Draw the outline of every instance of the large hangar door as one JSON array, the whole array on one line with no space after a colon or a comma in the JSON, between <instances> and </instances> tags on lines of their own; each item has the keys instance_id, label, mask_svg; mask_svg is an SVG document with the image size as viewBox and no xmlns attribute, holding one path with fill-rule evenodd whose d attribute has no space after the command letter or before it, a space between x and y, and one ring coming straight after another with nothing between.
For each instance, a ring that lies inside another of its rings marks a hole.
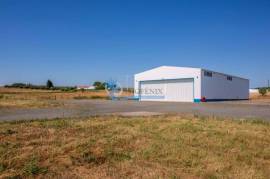
<instances>
[{"instance_id":1,"label":"large hangar door","mask_svg":"<svg viewBox=\"0 0 270 179\"><path fill-rule=\"evenodd\" d=\"M148 81L144 81L140 82L140 91L142 92L140 98L143 101L170 101L189 102L193 102L194 98L194 80L192 79L176 79L174 80L164 80Z\"/></svg>"},{"instance_id":2,"label":"large hangar door","mask_svg":"<svg viewBox=\"0 0 270 179\"><path fill-rule=\"evenodd\" d=\"M165 97L166 101L170 101L189 102L193 102L194 100L194 90L193 79L181 79L177 80L167 80L166 83L166 93Z\"/></svg>"},{"instance_id":3,"label":"large hangar door","mask_svg":"<svg viewBox=\"0 0 270 179\"><path fill-rule=\"evenodd\" d=\"M164 101L165 99L165 84L163 80L156 80L154 81L144 81L140 82L140 100L145 101Z\"/></svg>"}]
</instances>

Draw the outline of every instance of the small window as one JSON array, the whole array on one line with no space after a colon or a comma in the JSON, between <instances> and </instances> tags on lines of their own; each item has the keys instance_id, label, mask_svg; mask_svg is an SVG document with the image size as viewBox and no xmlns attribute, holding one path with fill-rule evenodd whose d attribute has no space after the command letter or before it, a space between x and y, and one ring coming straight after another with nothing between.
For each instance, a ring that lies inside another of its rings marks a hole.
<instances>
[{"instance_id":1,"label":"small window","mask_svg":"<svg viewBox=\"0 0 270 179\"><path fill-rule=\"evenodd\" d=\"M204 76L211 77L212 77L212 72L206 71L204 71Z\"/></svg>"},{"instance_id":2,"label":"small window","mask_svg":"<svg viewBox=\"0 0 270 179\"><path fill-rule=\"evenodd\" d=\"M232 81L232 76L227 76L227 80Z\"/></svg>"}]
</instances>

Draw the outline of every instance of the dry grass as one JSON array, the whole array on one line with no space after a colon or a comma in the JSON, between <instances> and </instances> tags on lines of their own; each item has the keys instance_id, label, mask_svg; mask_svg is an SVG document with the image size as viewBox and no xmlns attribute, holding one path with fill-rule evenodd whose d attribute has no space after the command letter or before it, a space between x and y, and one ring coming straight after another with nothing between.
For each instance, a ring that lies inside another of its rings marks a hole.
<instances>
[{"instance_id":1,"label":"dry grass","mask_svg":"<svg viewBox=\"0 0 270 179\"><path fill-rule=\"evenodd\" d=\"M270 92L269 92L264 96L260 95L262 94L256 93L251 93L250 96L250 102L254 102L258 104L270 104Z\"/></svg>"},{"instance_id":2,"label":"dry grass","mask_svg":"<svg viewBox=\"0 0 270 179\"><path fill-rule=\"evenodd\" d=\"M258 100L267 99L269 100L270 98L270 92L269 92L264 96L260 95L262 94L256 93L250 93L250 99L253 100L257 100L260 99Z\"/></svg>"},{"instance_id":3,"label":"dry grass","mask_svg":"<svg viewBox=\"0 0 270 179\"><path fill-rule=\"evenodd\" d=\"M19 177L26 178L30 177L55 178L169 178L268 178L270 174L270 124L262 121L239 121L211 119L203 117L175 116L139 117L128 118L112 116L72 120L64 119L24 122L6 122L0 123L0 177Z\"/></svg>"},{"instance_id":4,"label":"dry grass","mask_svg":"<svg viewBox=\"0 0 270 179\"><path fill-rule=\"evenodd\" d=\"M51 107L55 107L62 106L63 104L62 100L75 99L106 99L108 98L108 94L104 91L87 91L81 92L83 91L69 92L56 91L44 90L35 90L27 89L5 88L1 88L0 86L0 107L28 107L32 108ZM132 94L130 93L124 93L123 96L129 96Z\"/></svg>"}]
</instances>

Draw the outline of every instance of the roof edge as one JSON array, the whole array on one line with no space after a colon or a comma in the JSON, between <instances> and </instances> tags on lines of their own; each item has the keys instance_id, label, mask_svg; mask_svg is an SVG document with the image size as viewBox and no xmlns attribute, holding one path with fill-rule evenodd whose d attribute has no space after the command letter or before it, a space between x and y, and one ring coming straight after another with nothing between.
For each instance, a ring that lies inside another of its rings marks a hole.
<instances>
[{"instance_id":1,"label":"roof edge","mask_svg":"<svg viewBox=\"0 0 270 179\"><path fill-rule=\"evenodd\" d=\"M250 79L234 75L231 75L226 73L214 71L210 69L201 68L195 67L186 67L180 66L182 67L178 66L174 66L162 65L163 66L159 66L148 70L142 71L144 72L137 73L134 75L138 75L146 72L149 71L164 67L180 68L186 68L193 69L202 70L209 71L223 75L230 76L237 78L243 79L245 80L249 80L250 82Z\"/></svg>"},{"instance_id":2,"label":"roof edge","mask_svg":"<svg viewBox=\"0 0 270 179\"><path fill-rule=\"evenodd\" d=\"M251 81L250 80L250 79L238 76L225 73L221 72L214 71L209 69L201 68L201 70L209 71L212 72L217 73L223 75L229 76L242 79L247 80Z\"/></svg>"}]
</instances>

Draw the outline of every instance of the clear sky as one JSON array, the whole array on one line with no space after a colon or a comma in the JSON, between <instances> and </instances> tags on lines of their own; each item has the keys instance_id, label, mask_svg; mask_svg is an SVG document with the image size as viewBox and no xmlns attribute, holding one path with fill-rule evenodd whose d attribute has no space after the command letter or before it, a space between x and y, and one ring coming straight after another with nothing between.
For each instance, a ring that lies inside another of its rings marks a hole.
<instances>
[{"instance_id":1,"label":"clear sky","mask_svg":"<svg viewBox=\"0 0 270 179\"><path fill-rule=\"evenodd\" d=\"M114 0L88 0L83 1L75 0L65 0L61 1L53 0L0 0L0 84L4 84L16 82L28 82L36 84L44 84L48 78L58 85L70 85L89 84L96 80L118 79L121 83L125 83L127 74L130 82L133 74L155 67L164 65L201 67L244 77L251 79L251 87L267 85L267 79L270 79L270 0L250 0L214 0L210 1L204 0L166 0L162 1L156 0L124 0L120 1Z\"/></svg>"}]
</instances>

